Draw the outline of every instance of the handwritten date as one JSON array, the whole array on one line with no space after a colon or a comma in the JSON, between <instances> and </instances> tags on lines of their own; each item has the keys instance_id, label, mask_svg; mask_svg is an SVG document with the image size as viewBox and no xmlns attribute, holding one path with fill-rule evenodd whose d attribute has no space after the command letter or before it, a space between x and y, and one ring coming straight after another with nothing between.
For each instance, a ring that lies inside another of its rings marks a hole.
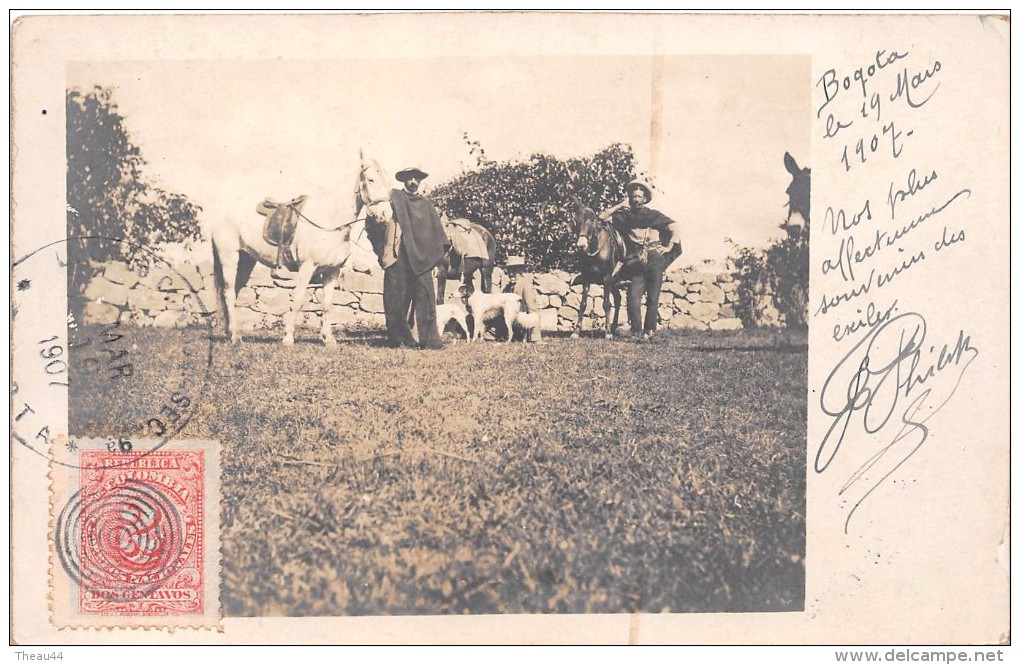
<instances>
[{"instance_id":1,"label":"handwritten date","mask_svg":"<svg viewBox=\"0 0 1020 665\"><path fill-rule=\"evenodd\" d=\"M874 61L865 66L857 68L850 74L840 77L834 68L827 70L815 85L821 87L826 101L817 110L816 117L820 118L822 110L830 103L836 99L841 90L848 91L853 87L859 85L861 95L864 99L868 98L868 81L886 67L909 56L909 52L899 53L895 51L889 52L881 49L875 53Z\"/></svg>"}]
</instances>

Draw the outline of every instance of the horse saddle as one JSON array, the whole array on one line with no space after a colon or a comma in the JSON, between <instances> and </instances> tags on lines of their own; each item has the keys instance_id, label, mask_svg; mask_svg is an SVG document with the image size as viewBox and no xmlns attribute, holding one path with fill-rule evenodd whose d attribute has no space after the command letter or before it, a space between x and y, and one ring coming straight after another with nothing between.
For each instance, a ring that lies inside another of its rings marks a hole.
<instances>
[{"instance_id":1,"label":"horse saddle","mask_svg":"<svg viewBox=\"0 0 1020 665\"><path fill-rule=\"evenodd\" d=\"M299 215L307 199L307 195L302 195L288 201L279 201L269 198L264 199L256 206L257 212L267 218L264 224L263 231L264 241L273 246L289 245L293 239Z\"/></svg>"},{"instance_id":2,"label":"horse saddle","mask_svg":"<svg viewBox=\"0 0 1020 665\"><path fill-rule=\"evenodd\" d=\"M263 238L269 245L278 247L277 267L283 266L292 271L297 269L297 262L291 247L300 213L307 199L307 195L302 195L288 201L279 201L269 198L264 199L255 207L258 213L266 217L263 229Z\"/></svg>"}]
</instances>

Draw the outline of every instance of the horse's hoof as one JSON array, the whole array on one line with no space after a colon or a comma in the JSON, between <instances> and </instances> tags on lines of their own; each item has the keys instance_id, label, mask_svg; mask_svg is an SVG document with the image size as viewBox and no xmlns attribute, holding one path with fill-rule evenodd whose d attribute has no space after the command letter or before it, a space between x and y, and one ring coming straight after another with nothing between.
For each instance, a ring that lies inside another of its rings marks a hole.
<instances>
[{"instance_id":1,"label":"horse's hoof","mask_svg":"<svg viewBox=\"0 0 1020 665\"><path fill-rule=\"evenodd\" d=\"M337 345L335 338L331 337L324 337L323 342L326 347L336 347Z\"/></svg>"},{"instance_id":2,"label":"horse's hoof","mask_svg":"<svg viewBox=\"0 0 1020 665\"><path fill-rule=\"evenodd\" d=\"M287 346L293 346L295 343L294 337L290 335L288 335L283 338L283 344Z\"/></svg>"},{"instance_id":3,"label":"horse's hoof","mask_svg":"<svg viewBox=\"0 0 1020 665\"><path fill-rule=\"evenodd\" d=\"M608 332L605 334L605 338L608 339L613 339L614 335L610 332Z\"/></svg>"},{"instance_id":4,"label":"horse's hoof","mask_svg":"<svg viewBox=\"0 0 1020 665\"><path fill-rule=\"evenodd\" d=\"M578 332L574 331L576 332L572 332L570 336L571 339L579 339L580 336Z\"/></svg>"},{"instance_id":5,"label":"horse's hoof","mask_svg":"<svg viewBox=\"0 0 1020 665\"><path fill-rule=\"evenodd\" d=\"M235 334L230 337L230 343L235 346L240 344L242 340L240 335L239 334Z\"/></svg>"}]
</instances>

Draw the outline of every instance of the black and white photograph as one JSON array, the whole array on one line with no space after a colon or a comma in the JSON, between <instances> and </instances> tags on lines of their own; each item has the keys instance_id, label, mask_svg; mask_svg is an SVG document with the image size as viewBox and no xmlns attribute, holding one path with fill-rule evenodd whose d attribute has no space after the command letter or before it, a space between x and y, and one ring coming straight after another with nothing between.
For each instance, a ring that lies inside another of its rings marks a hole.
<instances>
[{"instance_id":1,"label":"black and white photograph","mask_svg":"<svg viewBox=\"0 0 1020 665\"><path fill-rule=\"evenodd\" d=\"M1009 194L990 170L1009 158L995 146L979 168L967 146L992 145L980 127L1001 127L1002 96L995 91L973 126L954 121L984 82L1004 81L994 39L972 54L938 46L941 33L976 34L973 24L938 16L910 43L911 17L873 23L861 17L401 12L373 15L29 17L16 44L14 136L40 137L16 148L12 180L12 464L22 484L35 477L39 503L12 502L15 534L30 521L47 536L13 536L45 564L25 580L14 611L45 602L46 627L79 642L152 628L171 642L439 643L915 643L939 634L969 643L1001 635L1002 555L970 568L971 586L990 590L978 609L946 613L968 584L945 571L981 557L964 543L1003 542L1008 419L997 418L1008 372L999 319L982 284L1008 277L1007 248L974 222L1002 213ZM978 78L960 71L983 52L997 64ZM965 433L984 404L988 413L972 440ZM955 504L979 519L949 519ZM918 608L914 634L901 608Z\"/></svg>"},{"instance_id":2,"label":"black and white photograph","mask_svg":"<svg viewBox=\"0 0 1020 665\"><path fill-rule=\"evenodd\" d=\"M511 613L736 612L800 610L804 604L807 238L810 202L808 61L801 57L720 56L644 58L460 58L325 62L77 63L69 68L67 98L68 199L71 435L164 440L164 429L221 442L223 607L226 616ZM186 426L132 417L159 409L169 371L189 349L211 349L211 364L187 372L172 392L187 397ZM131 371L110 391L110 363L88 362L103 335L131 340Z\"/></svg>"}]
</instances>

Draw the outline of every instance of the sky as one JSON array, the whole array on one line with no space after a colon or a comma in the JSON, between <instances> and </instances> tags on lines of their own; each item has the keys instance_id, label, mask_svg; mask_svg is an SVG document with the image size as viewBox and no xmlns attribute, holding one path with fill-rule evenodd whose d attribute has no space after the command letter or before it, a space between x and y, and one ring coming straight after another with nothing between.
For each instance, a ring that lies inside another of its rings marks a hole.
<instances>
[{"instance_id":1,"label":"sky","mask_svg":"<svg viewBox=\"0 0 1020 665\"><path fill-rule=\"evenodd\" d=\"M238 210L248 213L262 196L289 198L309 191L350 186L349 174L362 150L392 172L414 164L431 173L423 191L474 166L463 134L480 143L491 160L524 159L539 151L562 159L589 155L617 141L633 146L640 170L649 172L658 191L651 204L682 224L684 253L677 264L695 266L706 260L720 261L733 252L725 238L747 246L762 246L780 236L790 178L783 165L783 153L789 150L801 166L810 166L810 60L805 56L630 56L372 59L96 61L69 64L68 87L110 86L130 133L150 166L149 174L169 190L185 194L203 207L204 221Z\"/></svg>"}]
</instances>

